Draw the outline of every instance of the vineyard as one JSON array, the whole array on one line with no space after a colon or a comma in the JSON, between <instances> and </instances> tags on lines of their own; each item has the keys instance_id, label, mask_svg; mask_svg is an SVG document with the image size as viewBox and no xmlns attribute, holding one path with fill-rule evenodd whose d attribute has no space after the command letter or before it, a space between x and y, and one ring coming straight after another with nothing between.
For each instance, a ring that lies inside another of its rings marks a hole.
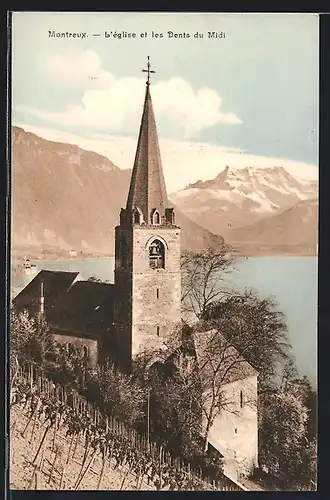
<instances>
[{"instance_id":1,"label":"vineyard","mask_svg":"<svg viewBox=\"0 0 330 500\"><path fill-rule=\"evenodd\" d=\"M77 393L53 382L44 376L34 372L32 365L25 369L19 368L12 382L10 401L10 489L94 490L219 490L223 491L240 490L240 488L224 476L220 484L202 476L202 472L175 458L167 451L147 441L146 437L138 434L135 430L123 425L120 421L105 416Z\"/></svg>"}]
</instances>

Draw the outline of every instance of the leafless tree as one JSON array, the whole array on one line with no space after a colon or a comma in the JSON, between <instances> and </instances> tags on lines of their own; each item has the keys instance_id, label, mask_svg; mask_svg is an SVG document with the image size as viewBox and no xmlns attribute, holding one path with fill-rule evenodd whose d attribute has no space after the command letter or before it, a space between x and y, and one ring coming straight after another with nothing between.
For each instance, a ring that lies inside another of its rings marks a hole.
<instances>
[{"instance_id":1,"label":"leafless tree","mask_svg":"<svg viewBox=\"0 0 330 500\"><path fill-rule=\"evenodd\" d=\"M216 249L212 248L199 252L186 251L182 253L181 262L181 276L182 274L181 288L182 292L181 297L183 314L187 317L192 314L199 319L203 316L209 305L213 302L219 300L228 294L228 290L223 287L223 278L225 274L232 271L234 259L232 251L230 247L224 245Z\"/></svg>"},{"instance_id":2,"label":"leafless tree","mask_svg":"<svg viewBox=\"0 0 330 500\"><path fill-rule=\"evenodd\" d=\"M216 328L207 332L196 332L194 335L194 341L202 392L201 397L201 406L203 414L203 436L205 449L207 449L209 432L216 418L221 412L226 411L234 414L238 414L240 410L240 405L231 392L226 389L227 384L239 380L244 380L245 388L245 394L244 405L255 407L257 403L256 398L256 392L249 378L257 373L254 369L244 358L244 352L238 352L233 346Z\"/></svg>"},{"instance_id":3,"label":"leafless tree","mask_svg":"<svg viewBox=\"0 0 330 500\"><path fill-rule=\"evenodd\" d=\"M246 361L243 356L245 352L239 353L230 342L223 337L217 329L207 331L203 330L204 323L200 322L198 326L193 329L187 326L176 328L164 342L165 349L157 351L145 351L139 360L139 366L146 368L152 366L152 362L170 362L176 369L176 379L184 390L184 394L189 394L190 401L185 406L185 416L181 423L191 423L195 430L199 428L203 436L205 452L208 445L209 432L216 418L221 412L225 411L235 414L239 411L239 404L225 388L232 380L245 379L245 405L256 405L255 392L252 387L247 389L248 379L251 374L255 375L256 371ZM198 413L200 422L196 422L196 408L200 408ZM247 397L248 393L251 397Z\"/></svg>"}]
</instances>

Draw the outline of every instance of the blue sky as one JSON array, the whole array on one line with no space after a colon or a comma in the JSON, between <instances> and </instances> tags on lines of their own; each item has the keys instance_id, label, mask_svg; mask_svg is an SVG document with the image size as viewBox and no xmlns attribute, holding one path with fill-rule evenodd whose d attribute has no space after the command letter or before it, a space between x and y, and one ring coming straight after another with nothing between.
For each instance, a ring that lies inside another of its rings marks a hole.
<instances>
[{"instance_id":1,"label":"blue sky","mask_svg":"<svg viewBox=\"0 0 330 500\"><path fill-rule=\"evenodd\" d=\"M162 152L165 175L170 192L200 178L212 178L227 164L240 168L244 166L275 166L280 164L300 176L311 178L317 177L318 149L318 16L314 14L269 14L97 13L20 13L13 13L13 58L12 79L13 103L12 122L49 139L76 143L81 147L105 154L121 168L128 168L132 166L143 101L145 75L141 73L148 54L155 71L151 88ZM86 32L88 37L71 39L48 37L51 30L58 32ZM135 39L104 38L104 31L137 33ZM225 32L226 38L208 39L208 31ZM190 34L190 38L169 38L169 32ZM163 34L163 38L151 38L152 31ZM193 38L196 31L203 34L204 38ZM140 38L141 32L147 32L147 38ZM101 33L100 37L93 37L92 33Z\"/></svg>"}]
</instances>

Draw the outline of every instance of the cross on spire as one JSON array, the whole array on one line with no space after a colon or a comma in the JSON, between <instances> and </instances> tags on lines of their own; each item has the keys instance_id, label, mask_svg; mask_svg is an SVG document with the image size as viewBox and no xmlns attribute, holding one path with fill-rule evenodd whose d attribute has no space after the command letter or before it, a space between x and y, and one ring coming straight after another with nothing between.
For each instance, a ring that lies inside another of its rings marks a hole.
<instances>
[{"instance_id":1,"label":"cross on spire","mask_svg":"<svg viewBox=\"0 0 330 500\"><path fill-rule=\"evenodd\" d=\"M150 58L148 55L147 69L143 69L142 72L146 72L148 74L147 78L147 82L146 82L149 87L150 84L150 76L151 72L153 75L155 72L155 71L150 69L151 65L150 64Z\"/></svg>"}]
</instances>

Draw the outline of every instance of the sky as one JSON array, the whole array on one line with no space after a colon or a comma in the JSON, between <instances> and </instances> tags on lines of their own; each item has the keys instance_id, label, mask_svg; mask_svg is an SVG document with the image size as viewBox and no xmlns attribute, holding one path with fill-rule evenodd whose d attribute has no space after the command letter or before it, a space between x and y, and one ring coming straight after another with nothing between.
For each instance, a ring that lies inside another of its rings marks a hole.
<instances>
[{"instance_id":1,"label":"sky","mask_svg":"<svg viewBox=\"0 0 330 500\"><path fill-rule=\"evenodd\" d=\"M82 148L105 155L120 168L132 168L144 98L146 74L142 72L150 55L151 68L157 72L151 76L151 92L157 125L164 171L168 193L176 191L199 179L206 180L214 177L228 165L235 168L284 166L289 172L303 178L314 179L318 178L318 67L319 61L318 38L318 16L314 14L254 14L120 13L58 13L16 12L12 20L12 123L47 139L76 144ZM77 33L76 37L56 37L56 33ZM216 33L211 39L207 32Z\"/></svg>"}]
</instances>

